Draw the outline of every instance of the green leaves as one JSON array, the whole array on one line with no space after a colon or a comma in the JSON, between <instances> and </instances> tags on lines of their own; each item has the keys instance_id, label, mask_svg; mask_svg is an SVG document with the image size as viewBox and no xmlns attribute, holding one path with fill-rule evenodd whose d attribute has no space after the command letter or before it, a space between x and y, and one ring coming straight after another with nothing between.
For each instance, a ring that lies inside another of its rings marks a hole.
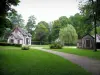
<instances>
[{"instance_id":1,"label":"green leaves","mask_svg":"<svg viewBox=\"0 0 100 75\"><path fill-rule=\"evenodd\" d=\"M32 33L33 29L34 28L35 28L36 21L35 21L36 19L33 14L32 16L30 16L27 23L26 28L28 31L28 32Z\"/></svg>"},{"instance_id":2,"label":"green leaves","mask_svg":"<svg viewBox=\"0 0 100 75\"><path fill-rule=\"evenodd\" d=\"M24 20L22 19L22 15L17 13L17 12L12 13L14 12L8 13L8 16L7 17L11 22L13 26L13 28L17 25L20 27L24 28Z\"/></svg>"},{"instance_id":3,"label":"green leaves","mask_svg":"<svg viewBox=\"0 0 100 75\"><path fill-rule=\"evenodd\" d=\"M6 17L8 13L8 11L13 11L14 9L11 8L12 5L15 5L15 6L18 5L19 2L20 2L19 0L0 0L0 36L2 36L5 29L6 29L6 27L9 27L9 26L7 26L8 22L7 20ZM6 22L6 25L5 25ZM6 21L7 21L7 22Z\"/></svg>"},{"instance_id":4,"label":"green leaves","mask_svg":"<svg viewBox=\"0 0 100 75\"><path fill-rule=\"evenodd\" d=\"M59 35L59 39L64 43L71 44L75 44L77 40L77 34L75 28L71 25L68 24L67 27L63 28L60 29Z\"/></svg>"},{"instance_id":5,"label":"green leaves","mask_svg":"<svg viewBox=\"0 0 100 75\"><path fill-rule=\"evenodd\" d=\"M42 21L41 23L40 21L36 27L35 32L35 40L43 42L41 41L48 41L49 30L48 29L46 26L49 25L47 23ZM45 25L46 24L48 25Z\"/></svg>"}]
</instances>

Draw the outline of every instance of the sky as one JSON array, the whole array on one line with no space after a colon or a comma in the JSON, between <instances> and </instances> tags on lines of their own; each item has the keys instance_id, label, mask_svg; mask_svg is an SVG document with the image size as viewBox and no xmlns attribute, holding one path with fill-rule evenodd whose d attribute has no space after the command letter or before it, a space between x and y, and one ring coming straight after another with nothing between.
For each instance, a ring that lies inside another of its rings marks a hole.
<instances>
[{"instance_id":1,"label":"sky","mask_svg":"<svg viewBox=\"0 0 100 75\"><path fill-rule=\"evenodd\" d=\"M70 17L71 15L75 15L74 14L79 12L78 5L79 1L78 3L78 0L19 0L21 1L17 7L12 7L17 10L18 13L22 15L24 20L25 20L25 23L27 23L28 17L32 15L34 15L36 17L36 21L37 23L41 21L43 21L50 22L58 19L59 17L64 16Z\"/></svg>"}]
</instances>

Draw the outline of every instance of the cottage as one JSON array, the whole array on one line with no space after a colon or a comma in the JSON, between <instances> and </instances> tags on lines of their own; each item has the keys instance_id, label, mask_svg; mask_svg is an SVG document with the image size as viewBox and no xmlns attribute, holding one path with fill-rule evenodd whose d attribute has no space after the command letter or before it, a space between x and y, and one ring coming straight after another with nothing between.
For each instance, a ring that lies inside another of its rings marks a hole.
<instances>
[{"instance_id":1,"label":"cottage","mask_svg":"<svg viewBox=\"0 0 100 75\"><path fill-rule=\"evenodd\" d=\"M77 45L78 48L83 48L90 49L94 49L95 45L94 39L95 37L90 35L85 35L82 39L78 40ZM97 34L96 36L96 44L97 48L99 48L100 42L100 35Z\"/></svg>"},{"instance_id":2,"label":"cottage","mask_svg":"<svg viewBox=\"0 0 100 75\"><path fill-rule=\"evenodd\" d=\"M8 43L18 44L27 45L31 45L31 36L33 36L29 33L27 33L29 32L19 27L15 27L11 33L8 38L8 42L7 40Z\"/></svg>"}]
</instances>

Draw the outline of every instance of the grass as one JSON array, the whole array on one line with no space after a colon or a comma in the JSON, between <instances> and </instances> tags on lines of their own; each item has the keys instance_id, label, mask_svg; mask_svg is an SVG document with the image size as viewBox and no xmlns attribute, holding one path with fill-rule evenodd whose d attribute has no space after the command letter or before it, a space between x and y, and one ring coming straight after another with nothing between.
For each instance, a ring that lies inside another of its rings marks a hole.
<instances>
[{"instance_id":1,"label":"grass","mask_svg":"<svg viewBox=\"0 0 100 75\"><path fill-rule=\"evenodd\" d=\"M72 48L65 48L61 49L51 49L54 50L62 52L74 54L82 56L85 56L90 58L99 59L100 61L100 50L99 50L96 52L95 52L92 50L84 49Z\"/></svg>"},{"instance_id":2,"label":"grass","mask_svg":"<svg viewBox=\"0 0 100 75\"><path fill-rule=\"evenodd\" d=\"M0 75L92 75L85 70L79 66L77 66L77 65L70 62L71 61L66 60L63 58L56 55L55 55L45 52L37 50L21 50L20 48L16 47L8 47L10 46L6 47L0 46Z\"/></svg>"},{"instance_id":3,"label":"grass","mask_svg":"<svg viewBox=\"0 0 100 75\"><path fill-rule=\"evenodd\" d=\"M31 47L38 47L49 48L49 45L31 45Z\"/></svg>"}]
</instances>

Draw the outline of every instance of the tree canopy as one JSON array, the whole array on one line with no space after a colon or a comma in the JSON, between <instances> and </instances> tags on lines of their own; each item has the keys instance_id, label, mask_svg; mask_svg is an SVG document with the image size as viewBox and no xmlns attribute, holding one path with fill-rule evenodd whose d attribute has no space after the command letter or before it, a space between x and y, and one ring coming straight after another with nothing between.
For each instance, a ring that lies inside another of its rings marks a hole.
<instances>
[{"instance_id":1,"label":"tree canopy","mask_svg":"<svg viewBox=\"0 0 100 75\"><path fill-rule=\"evenodd\" d=\"M41 22L40 21L36 27L34 34L34 37L36 41L38 41L42 42L43 41L48 42L48 35L49 31L45 25ZM46 22L45 21L45 23L46 23Z\"/></svg>"},{"instance_id":2,"label":"tree canopy","mask_svg":"<svg viewBox=\"0 0 100 75\"><path fill-rule=\"evenodd\" d=\"M33 29L34 27L35 29L36 20L35 22L36 18L33 16L35 15L31 15L31 17L30 15L27 23L26 28L28 31L28 32L32 33Z\"/></svg>"}]
</instances>

